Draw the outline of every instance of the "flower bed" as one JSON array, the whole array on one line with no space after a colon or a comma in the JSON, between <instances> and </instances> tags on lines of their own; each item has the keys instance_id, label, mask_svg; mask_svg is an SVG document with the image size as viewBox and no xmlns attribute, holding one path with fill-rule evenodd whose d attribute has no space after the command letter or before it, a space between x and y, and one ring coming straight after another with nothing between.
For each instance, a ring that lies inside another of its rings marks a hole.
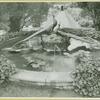
<instances>
[{"instance_id":1,"label":"flower bed","mask_svg":"<svg viewBox=\"0 0 100 100\"><path fill-rule=\"evenodd\" d=\"M9 75L10 76L16 72L15 67L15 65L3 55L1 55L0 58L0 83L2 83L7 79L9 79Z\"/></svg>"},{"instance_id":2,"label":"flower bed","mask_svg":"<svg viewBox=\"0 0 100 100\"><path fill-rule=\"evenodd\" d=\"M100 76L99 78L100 74L100 71L97 69L100 68L100 59L96 59L96 58L89 54L81 53L83 54L80 54L78 55L76 60L77 64L75 68L75 70L73 74L74 77L73 84L75 92L76 92L82 95L87 96L96 96L100 94Z\"/></svg>"}]
</instances>

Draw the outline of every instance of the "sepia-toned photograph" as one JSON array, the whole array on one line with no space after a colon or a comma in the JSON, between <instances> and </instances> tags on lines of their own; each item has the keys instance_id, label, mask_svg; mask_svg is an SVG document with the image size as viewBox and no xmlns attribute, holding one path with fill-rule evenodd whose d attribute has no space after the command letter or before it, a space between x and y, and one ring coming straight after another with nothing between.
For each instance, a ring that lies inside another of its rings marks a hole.
<instances>
[{"instance_id":1,"label":"sepia-toned photograph","mask_svg":"<svg viewBox=\"0 0 100 100\"><path fill-rule=\"evenodd\" d=\"M72 97L76 98L77 97L100 97L100 3L98 2L26 2L28 3L22 2L1 2L0 5L0 97L58 97L70 98Z\"/></svg>"}]
</instances>

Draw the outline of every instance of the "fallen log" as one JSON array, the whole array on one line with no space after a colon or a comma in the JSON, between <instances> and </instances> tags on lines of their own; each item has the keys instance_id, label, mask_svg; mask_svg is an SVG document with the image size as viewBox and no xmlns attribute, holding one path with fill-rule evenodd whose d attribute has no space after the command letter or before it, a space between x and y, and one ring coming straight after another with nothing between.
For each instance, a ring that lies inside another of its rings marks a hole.
<instances>
[{"instance_id":1,"label":"fallen log","mask_svg":"<svg viewBox=\"0 0 100 100\"><path fill-rule=\"evenodd\" d=\"M18 31L18 35L16 37L14 36L15 37L10 37L11 34L8 33L9 39L5 39L5 40L0 42L0 50L4 48L8 48L11 47L18 42L25 39L26 38L32 35L35 31L25 32L20 31L19 33ZM14 34L14 33L13 32L13 34ZM16 33L15 32L15 34L16 34Z\"/></svg>"},{"instance_id":2,"label":"fallen log","mask_svg":"<svg viewBox=\"0 0 100 100\"><path fill-rule=\"evenodd\" d=\"M75 39L78 40L88 43L92 44L93 42L94 41L89 41L85 39L82 37L77 36L70 33L62 32L63 31L58 31L58 32L60 35L70 37Z\"/></svg>"},{"instance_id":3,"label":"fallen log","mask_svg":"<svg viewBox=\"0 0 100 100\"><path fill-rule=\"evenodd\" d=\"M46 28L41 29L38 31L34 33L30 36L14 44L12 47L15 47L16 45L29 40L30 39L38 35L40 35L44 33L50 34L48 33L52 32L52 28L54 28L54 24L52 24Z\"/></svg>"},{"instance_id":4,"label":"fallen log","mask_svg":"<svg viewBox=\"0 0 100 100\"><path fill-rule=\"evenodd\" d=\"M30 36L25 38L25 39L22 40L14 44L12 47L16 46L16 45L26 41L34 37L35 36L40 34L41 33L45 32L45 30L41 30L39 31L38 31Z\"/></svg>"},{"instance_id":5,"label":"fallen log","mask_svg":"<svg viewBox=\"0 0 100 100\"><path fill-rule=\"evenodd\" d=\"M73 38L77 40L79 40L86 43L90 44L91 48L100 49L100 42L99 42L96 40L89 37L81 37L74 35L70 33L63 32L58 30L58 32L60 35L69 37Z\"/></svg>"},{"instance_id":6,"label":"fallen log","mask_svg":"<svg viewBox=\"0 0 100 100\"><path fill-rule=\"evenodd\" d=\"M95 29L91 28L81 28L77 29L73 28L63 28L59 30L67 33L69 33L79 36L86 37L90 37L99 41L100 39L100 31L96 31Z\"/></svg>"}]
</instances>

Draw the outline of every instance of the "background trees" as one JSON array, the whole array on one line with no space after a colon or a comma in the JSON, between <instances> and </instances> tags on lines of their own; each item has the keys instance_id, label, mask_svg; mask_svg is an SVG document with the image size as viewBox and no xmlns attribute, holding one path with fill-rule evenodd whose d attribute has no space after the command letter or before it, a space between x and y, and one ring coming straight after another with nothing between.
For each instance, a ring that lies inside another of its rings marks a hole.
<instances>
[{"instance_id":1,"label":"background trees","mask_svg":"<svg viewBox=\"0 0 100 100\"><path fill-rule=\"evenodd\" d=\"M9 31L12 32L20 31L20 28L25 24L25 19L27 19L26 21L32 21L34 26L39 26L43 18L47 15L48 11L49 5L48 3L1 3L0 6L0 16L1 14L0 20L1 22L7 24L5 25L9 26ZM28 20L29 19L31 20Z\"/></svg>"},{"instance_id":2,"label":"background trees","mask_svg":"<svg viewBox=\"0 0 100 100\"><path fill-rule=\"evenodd\" d=\"M77 3L79 7L83 8L86 12L87 14L87 11L89 15L90 14L93 19L94 27L95 29L100 31L100 3L98 2L79 2L81 3Z\"/></svg>"},{"instance_id":3,"label":"background trees","mask_svg":"<svg viewBox=\"0 0 100 100\"><path fill-rule=\"evenodd\" d=\"M49 7L53 5L52 3L0 3L0 24L2 23L6 29L7 30L9 30L11 32L15 32L20 30L25 23L25 19L30 18L30 22L32 22L34 26L39 26L42 21L45 20L48 12ZM90 14L88 15L91 16L93 19L94 26L92 26L96 28L96 30L100 30L100 16L99 18L100 10L100 5L99 7L100 3L98 2L99 3L95 2L81 2L77 3L72 3L71 7L77 4L78 7L83 8L86 14Z\"/></svg>"}]
</instances>

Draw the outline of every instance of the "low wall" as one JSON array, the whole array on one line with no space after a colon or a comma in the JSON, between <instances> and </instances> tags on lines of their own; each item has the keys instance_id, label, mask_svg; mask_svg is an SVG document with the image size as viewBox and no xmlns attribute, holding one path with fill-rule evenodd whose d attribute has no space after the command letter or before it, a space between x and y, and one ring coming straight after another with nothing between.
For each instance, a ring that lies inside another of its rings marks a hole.
<instances>
[{"instance_id":1,"label":"low wall","mask_svg":"<svg viewBox=\"0 0 100 100\"><path fill-rule=\"evenodd\" d=\"M71 73L67 72L38 72L23 70L19 70L16 74L10 77L10 81L20 82L22 84L34 85L43 86L49 86L51 88L67 89L71 89L72 87L72 82Z\"/></svg>"}]
</instances>

